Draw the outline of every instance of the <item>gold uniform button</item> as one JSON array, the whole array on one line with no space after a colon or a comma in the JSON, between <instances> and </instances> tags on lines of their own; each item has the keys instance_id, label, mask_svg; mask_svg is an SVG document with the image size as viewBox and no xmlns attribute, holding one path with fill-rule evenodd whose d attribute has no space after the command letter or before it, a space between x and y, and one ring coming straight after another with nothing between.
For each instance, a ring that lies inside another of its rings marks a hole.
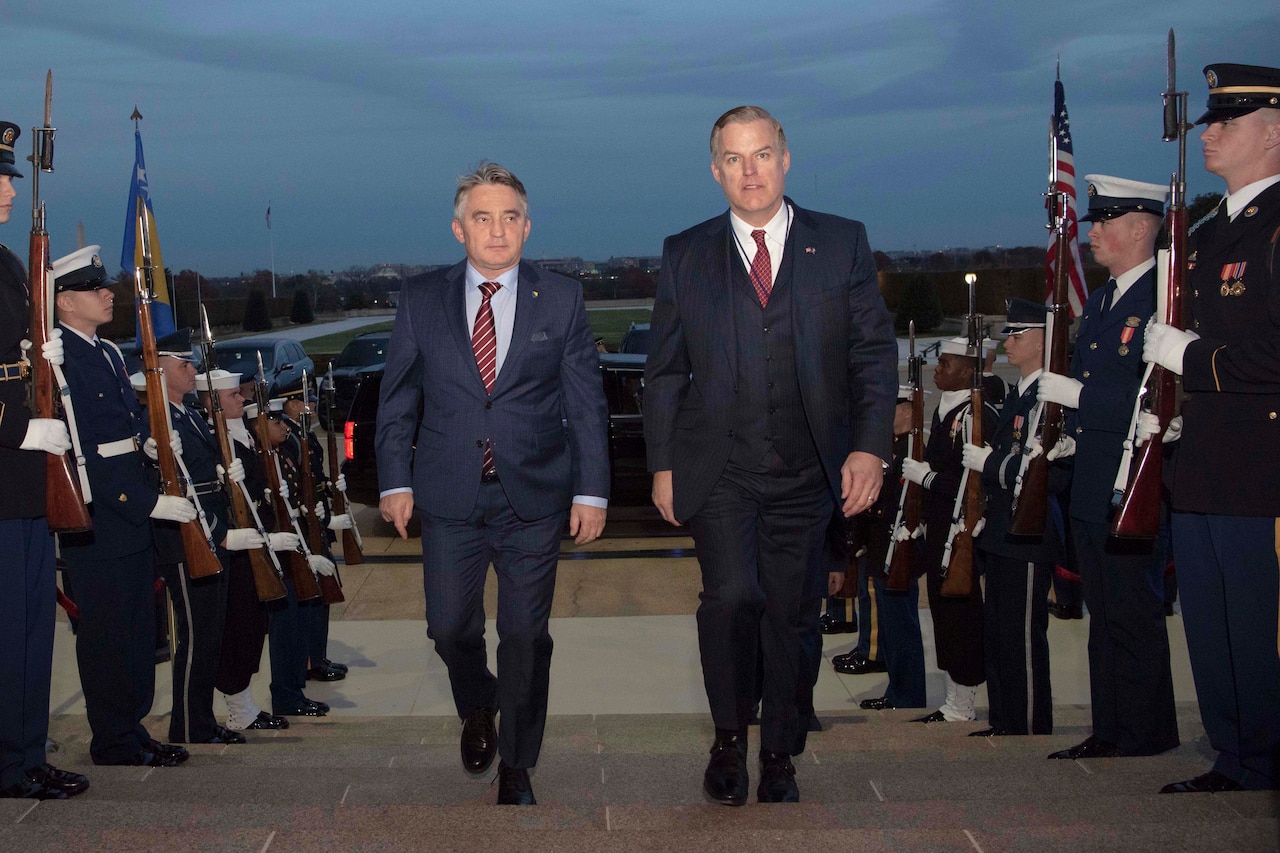
<instances>
[{"instance_id":1,"label":"gold uniform button","mask_svg":"<svg viewBox=\"0 0 1280 853\"><path fill-rule=\"evenodd\" d=\"M1194 296L1198 298L1200 294L1198 289L1193 290Z\"/></svg>"},{"instance_id":2,"label":"gold uniform button","mask_svg":"<svg viewBox=\"0 0 1280 853\"><path fill-rule=\"evenodd\" d=\"M1090 350L1097 350L1098 346L1097 342L1093 342L1089 345Z\"/></svg>"},{"instance_id":3,"label":"gold uniform button","mask_svg":"<svg viewBox=\"0 0 1280 853\"><path fill-rule=\"evenodd\" d=\"M1273 411L1269 413L1269 417L1272 421L1277 419L1277 412Z\"/></svg>"},{"instance_id":4,"label":"gold uniform button","mask_svg":"<svg viewBox=\"0 0 1280 853\"><path fill-rule=\"evenodd\" d=\"M1090 378L1090 371L1087 370L1083 372L1082 376L1086 379Z\"/></svg>"},{"instance_id":5,"label":"gold uniform button","mask_svg":"<svg viewBox=\"0 0 1280 853\"><path fill-rule=\"evenodd\" d=\"M1083 428L1081 427L1076 427L1076 432L1078 435L1083 433Z\"/></svg>"}]
</instances>

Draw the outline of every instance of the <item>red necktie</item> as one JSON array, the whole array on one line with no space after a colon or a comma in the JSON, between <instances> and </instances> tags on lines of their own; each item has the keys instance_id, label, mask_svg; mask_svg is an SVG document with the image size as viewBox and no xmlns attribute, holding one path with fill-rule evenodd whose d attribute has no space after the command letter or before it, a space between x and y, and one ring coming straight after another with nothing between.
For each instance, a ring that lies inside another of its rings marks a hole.
<instances>
[{"instance_id":1,"label":"red necktie","mask_svg":"<svg viewBox=\"0 0 1280 853\"><path fill-rule=\"evenodd\" d=\"M752 231L752 236L756 243L757 250L750 268L750 278L762 307L766 307L768 302L772 286L772 275L771 258L765 242L766 231L757 229Z\"/></svg>"},{"instance_id":2,"label":"red necktie","mask_svg":"<svg viewBox=\"0 0 1280 853\"><path fill-rule=\"evenodd\" d=\"M497 344L495 322L490 299L501 287L500 283L488 281L481 284L482 301L476 316L472 337L473 350L480 373L487 392L491 391L495 381L497 370L496 366ZM490 443L486 439L482 468L482 473L492 471L495 467Z\"/></svg>"}]
</instances>

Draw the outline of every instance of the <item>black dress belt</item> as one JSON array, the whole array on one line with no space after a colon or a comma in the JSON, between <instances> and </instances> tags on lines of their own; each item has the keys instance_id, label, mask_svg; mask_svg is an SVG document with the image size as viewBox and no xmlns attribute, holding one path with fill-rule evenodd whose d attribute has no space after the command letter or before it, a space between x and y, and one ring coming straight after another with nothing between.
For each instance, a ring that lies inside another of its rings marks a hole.
<instances>
[{"instance_id":1,"label":"black dress belt","mask_svg":"<svg viewBox=\"0 0 1280 853\"><path fill-rule=\"evenodd\" d=\"M481 481L482 484L490 484L499 482L499 477L498 472L493 467L482 472Z\"/></svg>"}]
</instances>

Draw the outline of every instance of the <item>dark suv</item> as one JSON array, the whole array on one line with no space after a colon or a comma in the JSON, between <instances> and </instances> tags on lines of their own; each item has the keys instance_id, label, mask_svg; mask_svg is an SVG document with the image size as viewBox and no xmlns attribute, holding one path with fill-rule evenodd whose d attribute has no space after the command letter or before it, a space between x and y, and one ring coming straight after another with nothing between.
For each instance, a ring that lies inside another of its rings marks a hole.
<instances>
[{"instance_id":1,"label":"dark suv","mask_svg":"<svg viewBox=\"0 0 1280 853\"><path fill-rule=\"evenodd\" d=\"M370 332L358 336L349 341L340 354L331 361L331 371L334 387L334 411L331 416L335 422L345 421L359 385L365 376L371 373L380 373L385 367L385 352L390 336L390 332ZM322 393L319 398L320 422L326 424L330 422L329 395ZM329 373L320 377L320 387L322 391L328 390Z\"/></svg>"},{"instance_id":2,"label":"dark suv","mask_svg":"<svg viewBox=\"0 0 1280 853\"><path fill-rule=\"evenodd\" d=\"M644 354L602 353L600 357L601 375L609 410L609 445L612 480L610 506L649 506L651 483L647 472L642 421ZM382 368L366 370L355 392L345 424L343 445L346 459L342 466L348 485L348 497L359 503L377 506L379 495L375 449L376 417L382 378Z\"/></svg>"}]
</instances>

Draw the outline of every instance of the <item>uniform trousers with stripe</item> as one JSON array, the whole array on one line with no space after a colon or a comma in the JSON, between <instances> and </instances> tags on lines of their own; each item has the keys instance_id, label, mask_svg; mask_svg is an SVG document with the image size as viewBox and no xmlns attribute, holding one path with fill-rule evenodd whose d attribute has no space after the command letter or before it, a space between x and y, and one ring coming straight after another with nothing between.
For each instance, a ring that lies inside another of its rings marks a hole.
<instances>
[{"instance_id":1,"label":"uniform trousers with stripe","mask_svg":"<svg viewBox=\"0 0 1280 853\"><path fill-rule=\"evenodd\" d=\"M0 790L24 782L24 771L45 763L48 726L55 615L55 585L54 542L44 518L0 520L0 703Z\"/></svg>"},{"instance_id":2,"label":"uniform trousers with stripe","mask_svg":"<svg viewBox=\"0 0 1280 853\"><path fill-rule=\"evenodd\" d=\"M1051 734L1053 725L1049 659L1047 595L1052 582L1052 565L1039 564L985 552L983 556L985 576L984 621L984 645L990 726L1009 734Z\"/></svg>"},{"instance_id":3,"label":"uniform trousers with stripe","mask_svg":"<svg viewBox=\"0 0 1280 853\"><path fill-rule=\"evenodd\" d=\"M217 574L198 579L191 579L184 563L160 564L158 569L165 582L174 613L175 647L172 663L173 685L173 707L169 729L169 740L178 743L198 743L214 737L217 723L213 710L213 696L219 664L225 622L229 571L226 553L218 549L223 570Z\"/></svg>"},{"instance_id":4,"label":"uniform trousers with stripe","mask_svg":"<svg viewBox=\"0 0 1280 853\"><path fill-rule=\"evenodd\" d=\"M881 566L871 564L870 560L859 560L856 605L857 609L859 632L858 640L854 650L857 656L868 661L882 661L881 642L879 635L880 620L869 578L871 572L880 570Z\"/></svg>"},{"instance_id":5,"label":"uniform trousers with stripe","mask_svg":"<svg viewBox=\"0 0 1280 853\"><path fill-rule=\"evenodd\" d=\"M1280 602L1277 518L1218 516L1175 512L1173 516L1173 548L1182 602L1182 612L1202 721L1212 747L1219 753L1213 769L1239 782L1245 789L1274 789L1280 786L1280 659L1277 618Z\"/></svg>"},{"instance_id":6,"label":"uniform trousers with stripe","mask_svg":"<svg viewBox=\"0 0 1280 853\"><path fill-rule=\"evenodd\" d=\"M882 574L871 581L879 642L878 658L885 662L890 683L884 694L894 708L920 708L926 706L925 664L919 613L919 580L912 578L905 592L887 592Z\"/></svg>"}]
</instances>

